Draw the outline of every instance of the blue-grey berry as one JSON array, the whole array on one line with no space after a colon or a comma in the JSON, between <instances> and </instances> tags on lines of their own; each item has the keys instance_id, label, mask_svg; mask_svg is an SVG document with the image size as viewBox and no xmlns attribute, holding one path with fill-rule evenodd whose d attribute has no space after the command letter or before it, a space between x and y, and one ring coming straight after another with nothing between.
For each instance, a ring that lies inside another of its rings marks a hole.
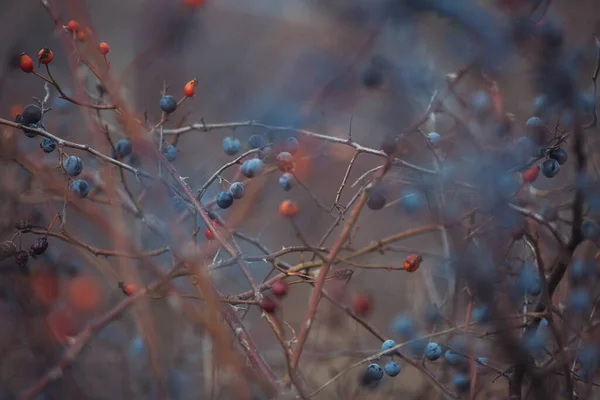
<instances>
[{"instance_id":1,"label":"blue-grey berry","mask_svg":"<svg viewBox=\"0 0 600 400\"><path fill-rule=\"evenodd\" d=\"M56 141L46 137L44 137L41 142L40 144L40 148L46 153L51 153L56 149L57 145Z\"/></svg>"},{"instance_id":2,"label":"blue-grey berry","mask_svg":"<svg viewBox=\"0 0 600 400\"><path fill-rule=\"evenodd\" d=\"M173 96L169 95L166 95L161 98L159 105L161 110L166 113L168 114L172 113L176 110L177 106L177 102Z\"/></svg>"},{"instance_id":3,"label":"blue-grey berry","mask_svg":"<svg viewBox=\"0 0 600 400\"><path fill-rule=\"evenodd\" d=\"M384 372L380 365L376 364L377 363L373 363L367 366L366 376L371 380L376 381L383 379Z\"/></svg>"},{"instance_id":4,"label":"blue-grey berry","mask_svg":"<svg viewBox=\"0 0 600 400\"><path fill-rule=\"evenodd\" d=\"M177 149L176 147L172 145L168 145L167 147L162 149L162 152L165 158L170 162L172 162L176 160L177 156Z\"/></svg>"},{"instance_id":5,"label":"blue-grey berry","mask_svg":"<svg viewBox=\"0 0 600 400\"><path fill-rule=\"evenodd\" d=\"M233 183L232 183L229 190L234 200L235 199L240 199L244 197L245 193L245 187L243 183L241 182L235 182Z\"/></svg>"},{"instance_id":6,"label":"blue-grey berry","mask_svg":"<svg viewBox=\"0 0 600 400\"><path fill-rule=\"evenodd\" d=\"M230 156L236 155L240 150L240 143L239 139L230 137L225 137L223 140L223 149L224 153Z\"/></svg>"},{"instance_id":7,"label":"blue-grey berry","mask_svg":"<svg viewBox=\"0 0 600 400\"><path fill-rule=\"evenodd\" d=\"M441 357L442 353L442 349L440 345L434 342L431 342L426 345L424 352L425 357L429 360L431 361L435 361L439 359Z\"/></svg>"},{"instance_id":8,"label":"blue-grey berry","mask_svg":"<svg viewBox=\"0 0 600 400\"><path fill-rule=\"evenodd\" d=\"M231 193L229 192L221 192L217 195L216 202L216 203L220 208L225 209L229 208L233 203L234 199Z\"/></svg>"},{"instance_id":9,"label":"blue-grey berry","mask_svg":"<svg viewBox=\"0 0 600 400\"><path fill-rule=\"evenodd\" d=\"M293 155L297 153L299 149L299 144L298 140L294 137L289 137L285 140L284 147L284 151L285 151Z\"/></svg>"},{"instance_id":10,"label":"blue-grey berry","mask_svg":"<svg viewBox=\"0 0 600 400\"><path fill-rule=\"evenodd\" d=\"M400 372L401 371L401 367L397 362L393 361L389 361L385 366L385 371L387 375L393 377L397 376Z\"/></svg>"},{"instance_id":11,"label":"blue-grey berry","mask_svg":"<svg viewBox=\"0 0 600 400\"><path fill-rule=\"evenodd\" d=\"M293 188L294 180L294 176L290 173L283 173L279 179L279 184L284 191L288 191L292 189Z\"/></svg>"},{"instance_id":12,"label":"blue-grey berry","mask_svg":"<svg viewBox=\"0 0 600 400\"><path fill-rule=\"evenodd\" d=\"M63 164L63 168L66 174L73 177L78 175L82 172L83 168L83 162L79 157L75 156L70 156L64 160Z\"/></svg>"},{"instance_id":13,"label":"blue-grey berry","mask_svg":"<svg viewBox=\"0 0 600 400\"><path fill-rule=\"evenodd\" d=\"M255 158L244 161L241 167L241 172L244 176L248 178L252 178L257 176L261 174L263 169L263 162L259 159Z\"/></svg>"},{"instance_id":14,"label":"blue-grey berry","mask_svg":"<svg viewBox=\"0 0 600 400\"><path fill-rule=\"evenodd\" d=\"M260 135L253 135L249 137L248 143L250 148L253 149L259 149L264 148L266 144L266 140L264 136Z\"/></svg>"},{"instance_id":15,"label":"blue-grey berry","mask_svg":"<svg viewBox=\"0 0 600 400\"><path fill-rule=\"evenodd\" d=\"M396 342L394 340L390 339L387 340L383 342L381 347L382 351L388 350L396 346ZM387 353L385 353L389 355L393 354L393 351Z\"/></svg>"},{"instance_id":16,"label":"blue-grey berry","mask_svg":"<svg viewBox=\"0 0 600 400\"><path fill-rule=\"evenodd\" d=\"M84 180L79 179L72 182L70 186L70 191L75 194L81 198L84 198L88 196L90 188L88 183Z\"/></svg>"},{"instance_id":17,"label":"blue-grey berry","mask_svg":"<svg viewBox=\"0 0 600 400\"><path fill-rule=\"evenodd\" d=\"M132 144L129 140L125 139L120 139L115 145L116 152L119 156L121 159L131 154L132 150ZM115 158L117 157L112 157Z\"/></svg>"}]
</instances>

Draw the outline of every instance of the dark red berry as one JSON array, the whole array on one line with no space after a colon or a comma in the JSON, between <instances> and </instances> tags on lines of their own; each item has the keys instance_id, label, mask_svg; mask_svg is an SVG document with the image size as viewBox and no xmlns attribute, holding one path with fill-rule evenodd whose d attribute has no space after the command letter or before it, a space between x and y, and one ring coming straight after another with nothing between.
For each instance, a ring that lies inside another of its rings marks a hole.
<instances>
[{"instance_id":1,"label":"dark red berry","mask_svg":"<svg viewBox=\"0 0 600 400\"><path fill-rule=\"evenodd\" d=\"M34 241L31 245L30 249L33 255L40 255L44 253L47 250L48 246L48 242L46 237L41 237L34 240Z\"/></svg>"},{"instance_id":2,"label":"dark red berry","mask_svg":"<svg viewBox=\"0 0 600 400\"><path fill-rule=\"evenodd\" d=\"M14 256L14 259L17 264L21 267L25 267L27 265L29 257L28 253L26 251L20 250L22 251L18 251Z\"/></svg>"},{"instance_id":3,"label":"dark red berry","mask_svg":"<svg viewBox=\"0 0 600 400\"><path fill-rule=\"evenodd\" d=\"M370 311L371 309L372 297L366 294L358 294L353 297L352 302L352 309L354 313L360 316L366 316Z\"/></svg>"},{"instance_id":4,"label":"dark red berry","mask_svg":"<svg viewBox=\"0 0 600 400\"><path fill-rule=\"evenodd\" d=\"M272 299L268 297L266 297L261 300L259 304L262 310L267 313L274 313L277 307L277 303Z\"/></svg>"},{"instance_id":5,"label":"dark red berry","mask_svg":"<svg viewBox=\"0 0 600 400\"><path fill-rule=\"evenodd\" d=\"M289 283L287 281L283 280L278 280L273 285L272 284L271 291L276 297L281 298L286 296L288 292L289 287Z\"/></svg>"}]
</instances>

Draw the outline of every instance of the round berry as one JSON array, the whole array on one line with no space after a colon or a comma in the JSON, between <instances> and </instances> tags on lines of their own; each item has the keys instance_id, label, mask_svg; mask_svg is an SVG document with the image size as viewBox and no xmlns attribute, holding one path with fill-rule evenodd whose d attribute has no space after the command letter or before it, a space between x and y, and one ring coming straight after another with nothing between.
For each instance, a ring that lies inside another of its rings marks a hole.
<instances>
[{"instance_id":1,"label":"round berry","mask_svg":"<svg viewBox=\"0 0 600 400\"><path fill-rule=\"evenodd\" d=\"M177 106L177 102L173 96L169 95L164 95L160 100L159 106L162 111L168 114L172 113L176 110Z\"/></svg>"},{"instance_id":2,"label":"round berry","mask_svg":"<svg viewBox=\"0 0 600 400\"><path fill-rule=\"evenodd\" d=\"M67 25L67 30L68 30L73 33L76 32L80 29L80 26L78 22L74 20L70 20Z\"/></svg>"},{"instance_id":3,"label":"round berry","mask_svg":"<svg viewBox=\"0 0 600 400\"><path fill-rule=\"evenodd\" d=\"M491 314L490 310L488 306L484 304L483 304L476 307L472 310L471 317L473 321L473 322L480 323L484 323L489 322L491 318Z\"/></svg>"},{"instance_id":4,"label":"round berry","mask_svg":"<svg viewBox=\"0 0 600 400\"><path fill-rule=\"evenodd\" d=\"M395 316L391 323L391 331L395 334L399 335L406 339L410 339L414 336L415 330L415 322L412 316L407 314L402 314Z\"/></svg>"},{"instance_id":5,"label":"round berry","mask_svg":"<svg viewBox=\"0 0 600 400\"><path fill-rule=\"evenodd\" d=\"M40 148L46 153L51 153L56 149L57 145L56 141L46 137L44 137L41 142L40 144Z\"/></svg>"},{"instance_id":6,"label":"round berry","mask_svg":"<svg viewBox=\"0 0 600 400\"><path fill-rule=\"evenodd\" d=\"M441 141L441 137L439 133L435 132L431 132L427 134L427 138L433 147L438 147Z\"/></svg>"},{"instance_id":7,"label":"round berry","mask_svg":"<svg viewBox=\"0 0 600 400\"><path fill-rule=\"evenodd\" d=\"M38 133L33 131L30 131L23 129L24 133L24 135L30 138L33 138L38 136ZM39 127L35 124L31 124L30 123L29 128L36 129Z\"/></svg>"},{"instance_id":8,"label":"round berry","mask_svg":"<svg viewBox=\"0 0 600 400\"><path fill-rule=\"evenodd\" d=\"M98 46L99 50L102 55L106 55L108 54L110 50L109 45L105 42L100 42Z\"/></svg>"},{"instance_id":9,"label":"round berry","mask_svg":"<svg viewBox=\"0 0 600 400\"><path fill-rule=\"evenodd\" d=\"M574 312L578 314L585 314L591 307L591 299L589 291L585 289L578 288L572 290L568 295L566 301L568 307Z\"/></svg>"},{"instance_id":10,"label":"round berry","mask_svg":"<svg viewBox=\"0 0 600 400\"><path fill-rule=\"evenodd\" d=\"M293 188L294 180L294 176L290 173L284 173L279 179L279 184L284 191L288 191L292 189Z\"/></svg>"},{"instance_id":11,"label":"round berry","mask_svg":"<svg viewBox=\"0 0 600 400\"><path fill-rule=\"evenodd\" d=\"M195 79L188 81L184 87L184 96L188 97L192 97L194 96L196 92L196 88L199 82Z\"/></svg>"},{"instance_id":12,"label":"round berry","mask_svg":"<svg viewBox=\"0 0 600 400\"><path fill-rule=\"evenodd\" d=\"M231 184L229 191L234 199L240 199L244 197L245 193L245 187L243 183L241 182L235 182Z\"/></svg>"},{"instance_id":13,"label":"round berry","mask_svg":"<svg viewBox=\"0 0 600 400\"><path fill-rule=\"evenodd\" d=\"M394 377L396 376L400 373L401 369L400 365L397 362L393 361L389 361L385 366L385 371L388 376Z\"/></svg>"},{"instance_id":14,"label":"round berry","mask_svg":"<svg viewBox=\"0 0 600 400\"><path fill-rule=\"evenodd\" d=\"M52 62L53 58L53 51L48 48L43 48L39 50L37 58L38 58L38 62L41 64L45 64L46 65Z\"/></svg>"},{"instance_id":15,"label":"round berry","mask_svg":"<svg viewBox=\"0 0 600 400\"><path fill-rule=\"evenodd\" d=\"M366 204L369 209L374 210L378 210L382 209L385 205L387 201L387 194L385 188L382 186L377 186L372 189L367 200Z\"/></svg>"},{"instance_id":16,"label":"round berry","mask_svg":"<svg viewBox=\"0 0 600 400\"><path fill-rule=\"evenodd\" d=\"M79 157L75 156L69 156L63 163L63 168L67 175L72 176L72 177L77 176L82 172L83 168L83 163L81 159Z\"/></svg>"},{"instance_id":17,"label":"round berry","mask_svg":"<svg viewBox=\"0 0 600 400\"><path fill-rule=\"evenodd\" d=\"M266 144L266 139L261 135L253 135L249 137L248 143L250 148L253 149L259 149L263 148Z\"/></svg>"},{"instance_id":18,"label":"round berry","mask_svg":"<svg viewBox=\"0 0 600 400\"><path fill-rule=\"evenodd\" d=\"M424 318L427 324L431 326L436 324L442 321L443 319L442 313L441 313L439 308L434 304L430 304L432 305L428 305L424 311Z\"/></svg>"},{"instance_id":19,"label":"round berry","mask_svg":"<svg viewBox=\"0 0 600 400\"><path fill-rule=\"evenodd\" d=\"M257 176L261 174L264 166L262 160L255 158L253 159L249 159L243 162L241 168L241 172L244 176L248 178L252 178Z\"/></svg>"},{"instance_id":20,"label":"round berry","mask_svg":"<svg viewBox=\"0 0 600 400\"><path fill-rule=\"evenodd\" d=\"M271 288L271 293L272 291L273 295L279 298L285 297L287 295L289 287L289 283L287 281L283 280L276 280L278 281L274 282Z\"/></svg>"},{"instance_id":21,"label":"round berry","mask_svg":"<svg viewBox=\"0 0 600 400\"><path fill-rule=\"evenodd\" d=\"M40 255L44 253L48 248L48 242L46 237L41 237L34 240L30 247L31 252L35 255Z\"/></svg>"},{"instance_id":22,"label":"round berry","mask_svg":"<svg viewBox=\"0 0 600 400\"><path fill-rule=\"evenodd\" d=\"M554 149L549 152L548 157L555 160L561 165L565 164L568 158L568 154L566 150L560 147Z\"/></svg>"},{"instance_id":23,"label":"round berry","mask_svg":"<svg viewBox=\"0 0 600 400\"><path fill-rule=\"evenodd\" d=\"M227 155L232 156L237 154L240 150L240 143L239 139L230 137L225 137L223 140L223 150Z\"/></svg>"},{"instance_id":24,"label":"round berry","mask_svg":"<svg viewBox=\"0 0 600 400\"><path fill-rule=\"evenodd\" d=\"M590 219L586 219L582 222L581 227L581 231L584 238L593 240L598 238L599 236L600 238L600 227L597 222L594 221Z\"/></svg>"},{"instance_id":25,"label":"round berry","mask_svg":"<svg viewBox=\"0 0 600 400\"><path fill-rule=\"evenodd\" d=\"M76 180L70 184L70 191L75 194L81 198L84 198L88 196L90 188L88 183L84 180L79 179L81 180Z\"/></svg>"},{"instance_id":26,"label":"round berry","mask_svg":"<svg viewBox=\"0 0 600 400\"><path fill-rule=\"evenodd\" d=\"M264 297L259 303L259 305L263 311L270 314L276 311L277 307L277 303L272 299L268 297Z\"/></svg>"},{"instance_id":27,"label":"round berry","mask_svg":"<svg viewBox=\"0 0 600 400\"><path fill-rule=\"evenodd\" d=\"M521 295L526 294L532 296L537 296L542 292L541 283L537 273L536 273L532 267L526 266L521 271L517 279L517 287Z\"/></svg>"},{"instance_id":28,"label":"round berry","mask_svg":"<svg viewBox=\"0 0 600 400\"><path fill-rule=\"evenodd\" d=\"M536 165L529 168L522 173L523 178L524 182L529 183L531 183L535 181L539 175L540 170L540 166Z\"/></svg>"},{"instance_id":29,"label":"round berry","mask_svg":"<svg viewBox=\"0 0 600 400\"><path fill-rule=\"evenodd\" d=\"M22 250L17 252L13 255L13 257L18 266L23 267L27 265L29 258L29 254L25 251Z\"/></svg>"},{"instance_id":30,"label":"round berry","mask_svg":"<svg viewBox=\"0 0 600 400\"><path fill-rule=\"evenodd\" d=\"M281 216L287 218L294 218L297 216L298 212L298 207L296 203L290 200L285 200L280 204L279 211Z\"/></svg>"},{"instance_id":31,"label":"round berry","mask_svg":"<svg viewBox=\"0 0 600 400\"><path fill-rule=\"evenodd\" d=\"M38 124L42 118L42 110L38 105L34 104L30 104L25 106L20 115L20 121L19 121L22 125L29 126L32 124Z\"/></svg>"},{"instance_id":32,"label":"round berry","mask_svg":"<svg viewBox=\"0 0 600 400\"><path fill-rule=\"evenodd\" d=\"M225 209L229 208L233 203L234 199L231 193L229 192L221 192L217 195L216 202L216 203L220 208Z\"/></svg>"},{"instance_id":33,"label":"round berry","mask_svg":"<svg viewBox=\"0 0 600 400\"><path fill-rule=\"evenodd\" d=\"M424 207L426 202L425 196L417 190L413 189L406 189L402 194L401 203L403 208L406 213L410 214L418 211Z\"/></svg>"},{"instance_id":34,"label":"round berry","mask_svg":"<svg viewBox=\"0 0 600 400\"><path fill-rule=\"evenodd\" d=\"M449 349L443 354L445 359L450 365L457 366L465 363L466 360L465 357Z\"/></svg>"},{"instance_id":35,"label":"round berry","mask_svg":"<svg viewBox=\"0 0 600 400\"><path fill-rule=\"evenodd\" d=\"M420 255L416 254L411 254L406 257L404 262L403 265L403 269L408 272L415 272L419 267L422 262L422 258Z\"/></svg>"},{"instance_id":36,"label":"round berry","mask_svg":"<svg viewBox=\"0 0 600 400\"><path fill-rule=\"evenodd\" d=\"M368 315L371 310L372 302L372 297L366 294L356 294L352 299L352 309L355 314L359 316L364 316Z\"/></svg>"},{"instance_id":37,"label":"round berry","mask_svg":"<svg viewBox=\"0 0 600 400\"><path fill-rule=\"evenodd\" d=\"M293 165L294 159L292 155L288 152L282 152L277 155L276 160L276 164L280 171L285 172L289 171L293 169Z\"/></svg>"},{"instance_id":38,"label":"round berry","mask_svg":"<svg viewBox=\"0 0 600 400\"><path fill-rule=\"evenodd\" d=\"M452 380L453 384L457 390L457 391L461 392L465 392L469 390L470 384L470 379L467 375L461 374L457 374L455 375L454 375Z\"/></svg>"},{"instance_id":39,"label":"round berry","mask_svg":"<svg viewBox=\"0 0 600 400\"><path fill-rule=\"evenodd\" d=\"M209 240L213 240L214 238L214 236L210 229L207 227L205 231L205 237ZM213 226L216 230L217 226L218 226L216 221L212 221Z\"/></svg>"},{"instance_id":40,"label":"round berry","mask_svg":"<svg viewBox=\"0 0 600 400\"><path fill-rule=\"evenodd\" d=\"M33 72L34 68L34 64L32 59L31 58L31 57L24 53L22 53L19 60L19 65L20 69L24 72L29 73Z\"/></svg>"},{"instance_id":41,"label":"round berry","mask_svg":"<svg viewBox=\"0 0 600 400\"><path fill-rule=\"evenodd\" d=\"M132 144L129 140L125 139L120 139L115 145L116 152L119 156L121 159L129 155L132 151Z\"/></svg>"},{"instance_id":42,"label":"round berry","mask_svg":"<svg viewBox=\"0 0 600 400\"><path fill-rule=\"evenodd\" d=\"M381 380L383 378L384 372L380 365L376 364L377 363L373 363L369 365L368 365L366 373L369 379L375 381Z\"/></svg>"},{"instance_id":43,"label":"round berry","mask_svg":"<svg viewBox=\"0 0 600 400\"><path fill-rule=\"evenodd\" d=\"M284 151L294 155L298 152L299 148L299 144L298 140L294 137L289 137L285 140L284 147Z\"/></svg>"},{"instance_id":44,"label":"round berry","mask_svg":"<svg viewBox=\"0 0 600 400\"><path fill-rule=\"evenodd\" d=\"M559 173L560 169L560 165L558 161L554 159L547 159L542 165L542 172L544 176L548 178L552 178L554 177Z\"/></svg>"},{"instance_id":45,"label":"round berry","mask_svg":"<svg viewBox=\"0 0 600 400\"><path fill-rule=\"evenodd\" d=\"M167 147L162 149L162 152L167 161L172 162L176 160L177 156L177 149L176 147L172 145L168 145Z\"/></svg>"},{"instance_id":46,"label":"round berry","mask_svg":"<svg viewBox=\"0 0 600 400\"><path fill-rule=\"evenodd\" d=\"M375 89L381 86L384 81L384 77L382 69L378 66L374 65L370 65L364 69L361 75L361 80L363 85L369 89Z\"/></svg>"},{"instance_id":47,"label":"round berry","mask_svg":"<svg viewBox=\"0 0 600 400\"><path fill-rule=\"evenodd\" d=\"M382 351L388 350L396 346L396 342L394 340L390 339L387 340L383 342L381 347ZM388 355L392 355L393 353L393 351L386 353Z\"/></svg>"},{"instance_id":48,"label":"round berry","mask_svg":"<svg viewBox=\"0 0 600 400\"><path fill-rule=\"evenodd\" d=\"M574 283L582 282L589 278L593 271L593 265L581 259L576 259L572 261L572 262L569 268L569 275L571 279Z\"/></svg>"},{"instance_id":49,"label":"round berry","mask_svg":"<svg viewBox=\"0 0 600 400\"><path fill-rule=\"evenodd\" d=\"M427 359L431 361L435 361L439 359L441 357L442 353L442 349L440 345L434 342L431 342L426 345L425 349L424 354Z\"/></svg>"}]
</instances>

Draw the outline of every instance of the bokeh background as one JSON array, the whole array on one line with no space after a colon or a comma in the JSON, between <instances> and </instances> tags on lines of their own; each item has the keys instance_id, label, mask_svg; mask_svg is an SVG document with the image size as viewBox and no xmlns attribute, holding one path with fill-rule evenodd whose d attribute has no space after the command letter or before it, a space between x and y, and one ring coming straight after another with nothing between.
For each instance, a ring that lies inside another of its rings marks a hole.
<instances>
[{"instance_id":1,"label":"bokeh background","mask_svg":"<svg viewBox=\"0 0 600 400\"><path fill-rule=\"evenodd\" d=\"M478 44L462 29L436 16L415 14L384 0L215 0L193 10L176 0L51 1L64 23L73 17L91 28L96 39L110 44L110 69L131 109L155 123L160 119L158 104L164 84L178 98L186 81L198 77L198 94L176 112L188 122L214 123L255 120L278 126L297 126L327 135L345 137L351 127L353 139L362 145L378 149L383 139L400 133L425 111L435 91L443 87L446 74L455 72L471 60ZM56 338L56 329L77 331L124 298L116 286L119 280L136 281L141 286L157 276L144 262L92 256L51 238L48 254L30 262L30 274L24 275L7 260L0 263L0 400L16 398L61 357L65 344ZM227 398L227 375L210 373L220 360L212 351L210 336L173 301L151 299L139 303L100 332L59 380L51 384L40 399L194 399ZM255 179L249 187L253 199L235 205L236 228L273 250L299 243L294 228L277 215L278 204L291 195L302 209L297 224L308 243L317 243L336 217L315 205L315 199L330 207L353 153L352 149L304 140L300 176L310 193L299 185L288 194L278 188L276 173ZM41 46L54 49L52 72L65 91L82 94L74 76L86 76L84 67L72 72L63 38L39 0L3 0L0 5L0 54L4 55L0 71L0 111L3 118L11 119L12 106L30 104L32 96L44 98L43 82L14 68L14 57L24 51L34 55ZM380 270L355 272L344 301L357 292L372 294L376 308L368 320L383 332L398 312L420 313L425 305L443 301L453 278L442 266L443 246L438 233L403 240L397 251L361 258L363 264L401 265L407 253L420 253L425 261L415 274ZM301 365L310 387L315 388L359 358L352 351L377 350L381 344L353 321L323 302ZM61 200L39 195L44 185L11 160L11 154L40 154L37 142L21 140L3 143L1 163L0 232L2 239L12 237L15 225L25 220L44 227L61 208ZM513 115L516 138L532 112L536 92L532 82L532 54L525 49L487 47L506 109ZM116 245L98 224L115 224L121 232L146 250L163 246L165 241L145 232L136 220L108 207L85 204L68 209L68 230L80 240L100 249ZM194 190L231 158L221 152L222 138L233 134L232 129L193 132L178 137L178 158L174 165ZM590 53L580 82L585 89L594 66L592 33L599 33L596 0L554 0L547 13L564 24L567 44ZM321 394L322 398L436 398L426 378L404 363L402 375L374 392L362 393L354 372ZM426 211L412 216L393 206L378 212L364 210L352 244L358 248L392 233L432 223L433 217ZM45 124L49 131L74 142L90 142L93 135L90 113L58 99L54 90ZM178 211L161 189L148 186L144 204L175 245L195 228L189 220L178 222ZM254 306L244 320L266 360L282 375L286 368L281 348ZM92 278L99 296L93 309L78 313L69 302L73 278L82 276ZM287 323L297 331L304 318L310 287L295 284L282 306ZM488 46L508 20L500 1L471 2L490 20ZM234 294L248 290L248 284L235 266L211 274L221 292ZM385 63L382 85L376 89L365 88L361 77L374 58ZM418 139L400 143L400 153L407 161L431 168L432 156L415 151ZM361 154L349 178L350 183L381 162L379 158ZM466 76L456 91L465 94L486 87L481 76ZM391 174L392 186L400 198L403 180L413 176L401 168ZM102 112L115 140L125 135L111 114ZM250 263L255 279L262 280L271 268L266 262ZM42 160L34 156L49 176L57 176L54 159ZM428 122L427 129L442 132L451 125L443 118ZM84 157L92 181L102 181L102 175L91 172L96 162ZM243 141L258 129L239 128L235 133ZM358 188L346 188L341 203L349 201ZM109 145L96 137L97 148L108 155ZM155 259L167 268L171 263L168 254ZM184 292L192 289L182 278L176 285ZM22 235L23 248L27 248L34 236ZM207 198L219 192L218 181L208 191ZM506 388L501 381L489 387L490 392ZM127 178L136 192L142 190L138 181ZM243 249L252 256L261 254L249 245ZM98 206L94 221L85 214ZM93 90L96 82L87 78L87 87ZM144 168L155 167L142 158Z\"/></svg>"}]
</instances>

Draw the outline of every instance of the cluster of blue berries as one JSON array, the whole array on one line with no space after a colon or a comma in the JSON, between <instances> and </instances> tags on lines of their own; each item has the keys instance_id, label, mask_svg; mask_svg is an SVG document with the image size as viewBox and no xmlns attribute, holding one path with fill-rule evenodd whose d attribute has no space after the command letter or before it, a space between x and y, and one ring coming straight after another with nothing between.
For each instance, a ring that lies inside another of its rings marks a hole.
<instances>
[{"instance_id":1,"label":"cluster of blue berries","mask_svg":"<svg viewBox=\"0 0 600 400\"><path fill-rule=\"evenodd\" d=\"M80 175L83 170L83 161L79 157L75 156L69 156L64 160L62 165L64 171L68 176L73 177ZM88 196L90 190L90 186L87 181L82 179L78 179L73 181L70 185L70 191L76 195L80 198L84 198Z\"/></svg>"},{"instance_id":2,"label":"cluster of blue berries","mask_svg":"<svg viewBox=\"0 0 600 400\"><path fill-rule=\"evenodd\" d=\"M243 198L245 194L245 185L241 182L235 182L230 185L229 191L224 191L219 193L216 198L216 205L222 209L226 209L232 206L235 200Z\"/></svg>"}]
</instances>

